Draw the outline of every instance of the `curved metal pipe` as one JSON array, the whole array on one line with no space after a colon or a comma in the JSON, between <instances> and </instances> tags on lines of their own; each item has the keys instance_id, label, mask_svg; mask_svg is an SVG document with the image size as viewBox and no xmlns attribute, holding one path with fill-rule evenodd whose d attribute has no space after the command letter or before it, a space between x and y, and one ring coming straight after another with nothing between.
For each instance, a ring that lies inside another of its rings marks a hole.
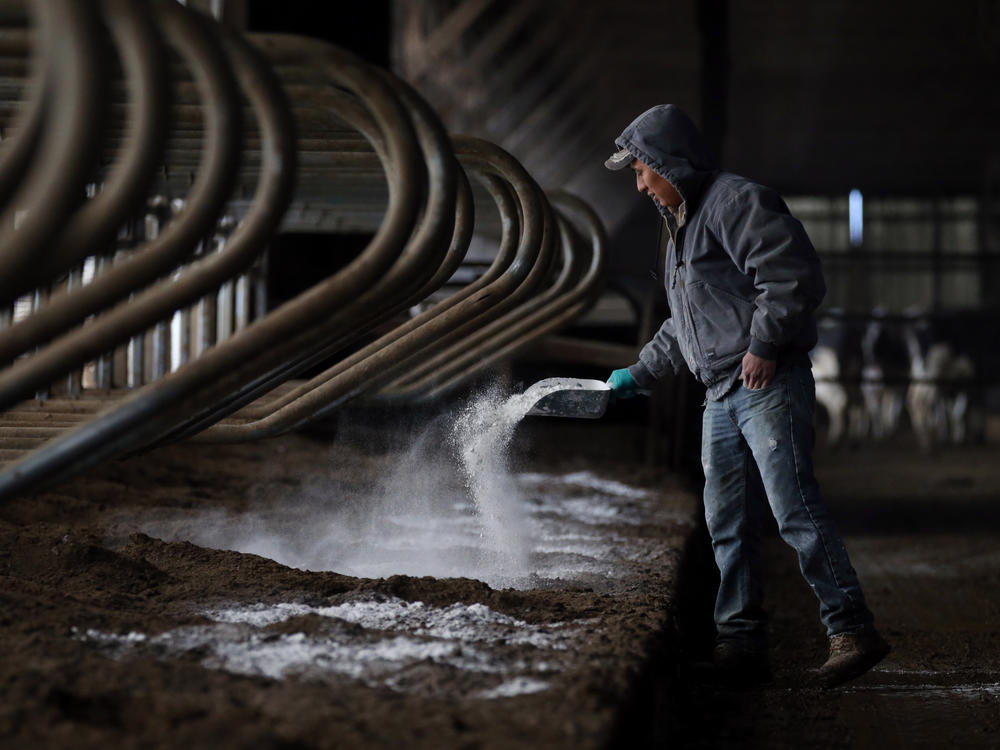
<instances>
[{"instance_id":1,"label":"curved metal pipe","mask_svg":"<svg viewBox=\"0 0 1000 750\"><path fill-rule=\"evenodd\" d=\"M477 361L490 351L491 339L501 334L536 309L564 293L579 271L580 262L578 254L574 250L574 240L561 217L557 217L561 241L562 264L554 282L540 294L526 299L524 303L510 310L505 314L476 329L436 355L433 361L440 363L425 376L408 383L407 390L425 390L455 370L466 366L469 361Z\"/></svg>"},{"instance_id":2,"label":"curved metal pipe","mask_svg":"<svg viewBox=\"0 0 1000 750\"><path fill-rule=\"evenodd\" d=\"M435 370L448 362L448 352L452 346L461 346L460 342L477 331L482 326L520 304L527 297L535 291L547 275L554 252L555 240L555 229L551 206L542 194L539 201L543 217L544 233L542 242L543 252L534 264L529 267L521 260L516 261L507 272L524 279L522 283L508 295L483 314L467 321L439 341L433 349L435 353L410 369L407 374L384 389L378 398L385 400L407 397L419 388L410 385L426 377L433 378ZM456 138L472 145L475 140L460 136ZM530 184L541 194L540 190L529 177ZM459 154L467 153L461 148Z\"/></svg>"},{"instance_id":3,"label":"curved metal pipe","mask_svg":"<svg viewBox=\"0 0 1000 750\"><path fill-rule=\"evenodd\" d=\"M332 82L351 90L366 101L387 138L386 149L394 164L389 185L389 203L382 226L363 253L338 273L281 308L287 314L264 317L173 373L137 391L112 408L26 456L0 474L0 500L45 482L54 482L132 448L149 443L184 420L178 413L195 413L229 391L246 377L239 365L253 359L262 349L293 336L305 326L351 299L380 276L398 255L415 221L418 207L415 197L406 190L420 172L414 135L403 111L382 82L353 56L330 47L324 58ZM265 74L256 86L277 86L265 65ZM282 154L276 149L265 152L280 160ZM281 98L280 88L272 93Z\"/></svg>"},{"instance_id":4,"label":"curved metal pipe","mask_svg":"<svg viewBox=\"0 0 1000 750\"><path fill-rule=\"evenodd\" d=\"M410 378L402 389L408 393L419 393L428 391L443 379L448 379L452 373L480 360L496 346L496 341L517 328L519 321L563 296L572 283L580 274L581 259L575 249L576 240L563 219L557 216L563 262L554 281L541 293L524 299L520 304L508 310L501 316L469 332L429 360L425 360L417 370L411 371Z\"/></svg>"},{"instance_id":5,"label":"curved metal pipe","mask_svg":"<svg viewBox=\"0 0 1000 750\"><path fill-rule=\"evenodd\" d=\"M552 194L553 200L567 205L581 217L590 239L591 252L589 266L570 289L551 297L546 303L527 315L519 315L517 320L499 320L491 329L489 338L479 346L466 352L440 374L443 378L426 391L421 400L436 400L451 394L458 388L499 362L510 358L541 336L560 328L586 311L600 295L606 259L607 240L603 225L591 207L574 195L561 191Z\"/></svg>"},{"instance_id":6,"label":"curved metal pipe","mask_svg":"<svg viewBox=\"0 0 1000 750\"><path fill-rule=\"evenodd\" d=\"M368 298L360 299L348 309L337 312L340 317L361 315L378 300L382 300L382 309L374 314L375 319L384 318L412 304L415 295L434 282L440 285L448 277L434 271L460 263L466 248L447 241L454 229L454 215L458 168L446 132L429 106L407 85L394 76L375 68L375 72L394 91L410 112L422 144L429 173L428 215L397 262L377 286L367 292ZM329 46L320 41L282 35L253 35L265 48L272 63L296 63L313 70ZM383 304L388 297L397 300L394 306ZM364 322L355 321L359 328L367 327Z\"/></svg>"},{"instance_id":7,"label":"curved metal pipe","mask_svg":"<svg viewBox=\"0 0 1000 750\"><path fill-rule=\"evenodd\" d=\"M46 57L51 57L50 68L53 85L47 88L45 126L38 148L39 158L0 216L0 307L10 304L16 298L17 280L49 243L79 200L88 174L95 165L94 156L98 143L105 96L101 29L94 0L39 0L34 5L41 25Z\"/></svg>"},{"instance_id":8,"label":"curved metal pipe","mask_svg":"<svg viewBox=\"0 0 1000 750\"><path fill-rule=\"evenodd\" d=\"M422 299L429 290L435 289L451 275L464 257L471 235L471 198L465 178L462 173L462 216L457 220L455 203L460 171L456 162L446 133L429 106L405 85L380 71L375 71L400 98L412 116L428 168L429 187L428 201L419 226L396 262L376 284L346 306L337 310L324 325L327 334L317 339L318 344L291 351L285 345L286 358L270 369L261 367L255 372L256 363L247 362L244 369L254 374L244 384L213 405L209 412L201 414L170 439L178 439L231 413L253 399L310 366L325 359L366 330L411 305L415 298ZM350 116L356 127L368 129L368 121L357 111ZM271 362L276 361L273 348L264 355ZM451 242L445 242L445 232L451 232Z\"/></svg>"},{"instance_id":9,"label":"curved metal pipe","mask_svg":"<svg viewBox=\"0 0 1000 750\"><path fill-rule=\"evenodd\" d=\"M75 214L54 240L48 251L32 269L32 274L21 279L21 291L29 290L47 278L63 272L89 255L105 249L114 239L119 228L140 206L155 175L166 145L166 125L169 107L166 49L152 17L149 5L128 0L103 0L104 17L113 35L126 75L131 104L128 116L128 131L114 165L100 193Z\"/></svg>"},{"instance_id":10,"label":"curved metal pipe","mask_svg":"<svg viewBox=\"0 0 1000 750\"><path fill-rule=\"evenodd\" d=\"M252 406L240 413L239 417L257 418L266 416L306 394L318 385L337 376L403 337L412 333L496 280L513 261L518 247L518 228L517 207L509 190L501 179L493 175L481 174L479 178L495 201L501 218L502 232L497 254L488 270L473 282L428 310L396 327L357 352L348 356L308 382L300 385L263 404ZM467 230L471 234L473 227L470 220ZM462 236L461 240L468 244L468 237Z\"/></svg>"},{"instance_id":11,"label":"curved metal pipe","mask_svg":"<svg viewBox=\"0 0 1000 750\"><path fill-rule=\"evenodd\" d=\"M44 32L35 34L31 51L31 73L25 90L32 92L26 108L20 109L9 128L17 133L16 137L5 139L0 148L0 207L5 207L26 173L32 160L37 154L37 147L41 137L46 109L45 103L53 95L50 89L52 85L51 58L45 53ZM28 35L18 30L18 39L27 47Z\"/></svg>"},{"instance_id":12,"label":"curved metal pipe","mask_svg":"<svg viewBox=\"0 0 1000 750\"><path fill-rule=\"evenodd\" d=\"M517 252L507 271L477 294L467 298L447 311L433 317L407 335L398 338L345 369L335 367L314 379L307 392L299 395L267 416L248 424L218 424L192 439L203 442L226 442L266 437L295 428L323 415L364 391L381 387L411 363L412 358L447 343L452 332L486 316L521 289L535 271L548 266L551 244L546 242L550 230L546 222L547 214L541 193L520 164L500 148L479 139L463 139L464 149L459 151L460 158L467 156L474 161L488 165L513 186L521 204L524 223Z\"/></svg>"},{"instance_id":13,"label":"curved metal pipe","mask_svg":"<svg viewBox=\"0 0 1000 750\"><path fill-rule=\"evenodd\" d=\"M263 417L311 390L317 383L332 376L329 370L305 384L300 384L270 398L265 397L280 384L285 382L305 365L310 366L316 361L328 358L331 353L323 349L318 355L310 355L290 363L278 373L261 382L259 378L223 400L217 408L194 419L180 431L164 439L172 441L182 440L203 430L214 435L214 423L247 405L252 405L240 411L238 418ZM451 244L452 252L457 248L467 249L473 232L472 197L465 174L460 170L458 200L455 216L455 230ZM394 328L376 342L365 347L334 366L333 370L343 369L345 362L353 362L363 358L386 343L386 339L392 338L405 324ZM211 437L199 438L204 442L213 442ZM251 403L265 395L263 403Z\"/></svg>"},{"instance_id":14,"label":"curved metal pipe","mask_svg":"<svg viewBox=\"0 0 1000 750\"><path fill-rule=\"evenodd\" d=\"M7 362L22 353L40 345L170 271L191 252L215 224L236 181L242 125L241 107L236 94L237 83L221 50L215 42L208 20L171 0L158 3L159 18L168 37L190 64L206 103L204 160L181 214L154 240L136 250L132 255L110 268L92 283L52 298L44 308L8 329L0 342L0 363ZM18 376L44 385L87 359L63 368L62 363L72 358L66 342L62 341L57 349L53 346L15 365L0 377L0 409L10 404L9 387ZM74 335L72 351L80 350L84 335L99 342L93 357L119 342L114 334L101 334L110 324L100 319ZM26 394L37 386L17 391Z\"/></svg>"},{"instance_id":15,"label":"curved metal pipe","mask_svg":"<svg viewBox=\"0 0 1000 750\"><path fill-rule=\"evenodd\" d=\"M288 115L288 105L278 84L245 42L234 35L228 39L239 78L258 114L264 137L264 167L256 196L249 212L222 252L211 255L189 266L180 280L159 284L102 316L94 323L61 339L33 357L15 365L0 376L0 394L29 387L18 381L19 370L26 370L35 378L54 377L53 370L77 366L131 334L141 331L174 310L196 300L202 294L249 265L276 228L290 200L294 182L295 145L293 124ZM40 359L43 365L30 366ZM46 364L51 368L48 372L42 369ZM10 380L10 391L5 390Z\"/></svg>"}]
</instances>

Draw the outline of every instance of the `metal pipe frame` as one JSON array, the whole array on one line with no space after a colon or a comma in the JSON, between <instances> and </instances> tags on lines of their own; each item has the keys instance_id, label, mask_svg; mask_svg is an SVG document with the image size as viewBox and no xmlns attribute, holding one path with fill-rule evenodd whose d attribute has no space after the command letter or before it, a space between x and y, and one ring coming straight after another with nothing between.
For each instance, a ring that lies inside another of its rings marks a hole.
<instances>
[{"instance_id":1,"label":"metal pipe frame","mask_svg":"<svg viewBox=\"0 0 1000 750\"><path fill-rule=\"evenodd\" d=\"M283 364L280 369L270 373L264 378L258 377L216 404L212 411L201 414L178 431L168 437L170 441L180 440L195 434L204 429L215 430L209 426L241 409L240 418L265 416L295 397L310 390L309 384L283 389L283 393L271 394L276 389L303 370L328 359L333 354L343 348L344 339L338 339L334 344L325 346L317 351L307 352ZM473 229L472 201L471 194L464 172L458 169L459 184L458 201L455 213L455 229L449 253L449 259L459 247L464 252L468 247ZM451 261L442 264L436 277L453 265ZM403 325L394 327L387 336L395 334ZM406 304L398 304L394 308L397 312ZM360 352L369 352L371 345L363 348ZM205 442L212 442L211 438L201 439ZM242 408L252 402L257 402L246 408Z\"/></svg>"},{"instance_id":2,"label":"metal pipe frame","mask_svg":"<svg viewBox=\"0 0 1000 750\"><path fill-rule=\"evenodd\" d=\"M540 192L516 161L496 146L468 138L464 144L467 150L459 150L459 158L468 157L472 163L490 165L494 174L486 176L486 184L493 188L507 228L512 231L516 225L507 190L496 183L499 176L512 186L521 203L521 213L526 217L517 248L512 257L503 242L487 284L477 283L457 300L443 304L410 321L402 330L396 329L306 383L255 410L262 417L245 424L218 424L193 437L198 442L229 442L260 438L282 433L323 416L352 398L379 387L393 378L403 369L412 365L413 359L446 344L450 333L472 320L481 319L496 305L522 285L534 269L547 265L545 213Z\"/></svg>"},{"instance_id":3,"label":"metal pipe frame","mask_svg":"<svg viewBox=\"0 0 1000 750\"><path fill-rule=\"evenodd\" d=\"M448 373L462 366L470 360L477 361L488 347L491 337L501 334L536 309L565 293L567 288L579 274L581 261L575 247L575 240L563 219L558 216L557 223L559 228L562 260L557 276L550 286L539 294L527 298L519 305L507 311L504 315L476 328L429 360L422 362L415 377L410 378L410 373L402 380L403 386L393 382L385 389L390 397L396 399L422 393Z\"/></svg>"},{"instance_id":4,"label":"metal pipe frame","mask_svg":"<svg viewBox=\"0 0 1000 750\"><path fill-rule=\"evenodd\" d=\"M389 180L389 201L383 224L363 253L344 269L282 307L283 315L268 315L175 372L122 400L113 408L62 435L7 468L0 476L0 499L47 482L58 481L102 461L155 440L239 385L249 375L241 364L254 361L260 352L278 348L280 342L291 339L316 345L302 329L342 306L384 275L399 254L417 218L420 204L410 188L419 178L421 170L415 135L401 106L381 79L353 56L329 46L323 59L333 84L352 91L367 103L386 138L386 148L393 167L385 169ZM261 66L257 87L267 87L279 101L284 95L265 64ZM270 153L279 164L292 161L295 153L274 148ZM288 352L280 351L277 362Z\"/></svg>"},{"instance_id":5,"label":"metal pipe frame","mask_svg":"<svg viewBox=\"0 0 1000 750\"><path fill-rule=\"evenodd\" d=\"M385 400L408 397L407 384L441 367L455 351L463 349L463 341L480 327L519 305L539 288L547 276L554 255L557 233L557 229L551 207L542 194L540 200L543 212L545 233L543 238L544 262L537 263L528 270L523 267L520 261L515 261L510 271L516 274L527 271L523 284L483 315L468 321L445 337L435 346L433 356L423 359L394 384L383 390L381 398ZM492 146L516 164L516 160L497 146ZM459 136L456 141L475 142L475 139ZM534 189L541 193L540 188L529 178Z\"/></svg>"},{"instance_id":6,"label":"metal pipe frame","mask_svg":"<svg viewBox=\"0 0 1000 750\"><path fill-rule=\"evenodd\" d=\"M201 239L215 224L235 183L242 126L241 108L236 93L238 85L207 19L170 0L164 0L156 5L159 20L169 40L189 62L201 88L205 105L205 139L203 162L190 192L185 211L154 240L147 243L121 262L114 265L91 284L50 300L43 310L8 329L0 344L0 363L8 362L16 356L46 342L167 273L191 253ZM6 384L16 377L49 382L58 376L64 350L51 346L0 375L0 409L10 405ZM92 357L112 347L121 340L116 336L97 333L96 321L88 327L91 338L100 341ZM154 319L135 327L132 334L156 323ZM13 374L20 365L22 375Z\"/></svg>"},{"instance_id":7,"label":"metal pipe frame","mask_svg":"<svg viewBox=\"0 0 1000 750\"><path fill-rule=\"evenodd\" d=\"M496 202L502 225L502 233L497 253L492 264L480 277L426 311L397 326L357 352L348 356L319 376L261 405L252 406L242 411L238 416L245 418L262 418L289 404L318 385L337 376L403 337L415 332L432 320L486 288L501 276L514 260L519 244L519 222L517 208L510 187L496 175L480 173L476 175ZM489 299L495 296L487 292Z\"/></svg>"},{"instance_id":8,"label":"metal pipe frame","mask_svg":"<svg viewBox=\"0 0 1000 750\"><path fill-rule=\"evenodd\" d=\"M5 30L0 39L0 46L5 54L31 55L31 73L25 87L31 93L26 107L18 108L13 122L4 125L16 133L16 137L6 137L0 147L0 207L6 207L8 200L21 182L36 152L41 135L45 116L45 103L50 94L48 90L53 83L50 71L51 62L44 50L44 42L38 33L33 38L34 50L29 47L29 37L20 30Z\"/></svg>"},{"instance_id":9,"label":"metal pipe frame","mask_svg":"<svg viewBox=\"0 0 1000 750\"><path fill-rule=\"evenodd\" d=\"M10 304L19 296L14 285L23 272L42 254L77 203L93 164L100 133L104 101L104 76L100 23L95 0L36 0L32 7L38 21L43 53L47 60L52 96L46 96L44 126L37 149L37 158L0 215L0 307Z\"/></svg>"},{"instance_id":10,"label":"metal pipe frame","mask_svg":"<svg viewBox=\"0 0 1000 750\"><path fill-rule=\"evenodd\" d=\"M488 339L457 358L454 365L441 372L438 382L426 390L419 400L428 401L439 400L452 394L458 389L502 361L508 360L528 347L540 337L555 331L577 318L593 305L602 292L606 259L607 238L602 223L591 207L576 196L563 191L555 191L550 196L554 202L562 203L581 218L581 228L590 238L590 264L570 289L552 297L544 304L517 320L497 321Z\"/></svg>"},{"instance_id":11,"label":"metal pipe frame","mask_svg":"<svg viewBox=\"0 0 1000 750\"><path fill-rule=\"evenodd\" d=\"M184 433L215 421L237 409L249 400L315 363L323 360L365 331L412 304L415 297L422 299L429 289L436 289L454 270L464 257L471 234L471 217L463 215L471 212L471 201L464 178L461 183L464 209L461 221L456 221L456 194L459 170L444 130L431 111L410 89L378 71L389 88L396 94L412 116L428 168L429 186L427 207L423 211L420 225L394 265L376 284L347 305L335 311L324 325L319 347L307 347L281 361L278 368L268 371L249 362L247 369L255 375L254 379L219 402L214 403L212 412L198 416L194 425L185 428ZM357 126L368 129L359 111L350 116ZM451 233L451 243L445 241L446 233ZM285 315L287 310L279 310L274 315ZM275 354L272 350L267 356L273 361ZM414 284L423 284L415 291Z\"/></svg>"},{"instance_id":12,"label":"metal pipe frame","mask_svg":"<svg viewBox=\"0 0 1000 750\"><path fill-rule=\"evenodd\" d=\"M583 214L584 224L591 238L589 267L582 269L582 259L573 247L575 239L560 216L560 231L563 241L564 262L557 278L544 293L481 328L455 346L456 360L437 379L446 378L443 384L429 389L423 398L430 401L451 392L487 368L528 346L539 336L557 329L586 310L599 294L603 271L606 242L600 222L586 204L570 194L556 194L556 199L569 204ZM412 334L408 337L394 337L392 344L376 343L354 356L267 406L281 406L266 418L240 425L219 424L194 439L203 442L217 442L267 437L301 426L328 413L348 400L391 380L394 374L408 365L407 351L423 355L420 342ZM441 333L434 324L427 324L421 332L438 339ZM437 323L448 324L444 315Z\"/></svg>"},{"instance_id":13,"label":"metal pipe frame","mask_svg":"<svg viewBox=\"0 0 1000 750\"><path fill-rule=\"evenodd\" d=\"M169 100L165 47L147 3L137 3L132 0L103 0L104 17L114 38L126 74L130 101L127 130L119 157L104 183L102 190L70 219L29 275L21 279L22 291L58 274L90 255L103 251L112 243L119 228L137 209L147 193L165 149Z\"/></svg>"},{"instance_id":14,"label":"metal pipe frame","mask_svg":"<svg viewBox=\"0 0 1000 750\"><path fill-rule=\"evenodd\" d=\"M112 27L126 74L131 106L123 128L119 112L105 142L118 144L118 156L103 191L78 212L61 214L51 236L67 238L74 222L91 229L85 242L67 240L19 282L25 288L75 267L110 241L92 237L114 230L152 187L186 190L182 172L193 166L202 112L208 137L185 210L131 256L80 288L76 282L18 325L49 319L50 329L11 356L60 336L0 373L0 410L137 335L147 336L154 325L166 332L170 316L244 273L276 229L294 197L331 206L363 177L372 188L350 209L369 215L365 201L385 202L382 219L370 244L347 266L189 362L133 392L86 392L83 398L20 403L0 422L0 461L17 459L0 473L0 500L68 478L107 459L186 437L205 442L244 440L286 432L328 413L350 399L396 382L384 399L405 400L426 392L425 375L437 389L442 377L468 379L468 361L497 361L492 353L523 345L590 304L603 259L603 243L595 243L588 269L566 222L516 160L491 143L461 136L450 139L424 100L399 80L326 43L284 35L248 35L267 63L240 37L167 0L153 0L165 37L188 59L212 54L232 78L231 64L258 120L260 139L232 139L249 156L241 173L234 164L223 177L229 182L208 222L192 233L190 219L219 144L212 141L214 110L224 98L198 66L190 66L201 107L190 107L191 85L173 82L180 105L169 106L155 66L141 57L134 39L153 30L139 10ZM289 378L392 320L405 309L437 292L462 264L474 227L472 195L463 166L482 182L499 208L501 234L497 256L482 276L304 384L287 384ZM220 252L203 255L170 274L209 233L234 186L254 177L259 183L241 224ZM119 268L145 268L137 262L172 232L184 236L191 244L164 262L158 274L116 287L117 298L79 309L87 291L110 278L127 279ZM293 112L310 124L299 153L305 158L301 181L294 183ZM149 125L155 108L183 115L167 139ZM282 83L304 94L293 107L283 96ZM230 86L230 116L238 121L243 111ZM130 0L87 0L87 4L102 2L106 13ZM200 44L180 37L200 26ZM89 315L97 316L75 331L66 332ZM267 393L224 423L218 421ZM106 309L129 293L132 300ZM168 333L153 342L167 344Z\"/></svg>"},{"instance_id":15,"label":"metal pipe frame","mask_svg":"<svg viewBox=\"0 0 1000 750\"><path fill-rule=\"evenodd\" d=\"M370 377L373 371L380 373L379 383L383 382L407 364L405 357L407 353L424 353L419 350L430 341L441 341L441 333L446 332L469 318L469 313L480 315L483 311L482 299L494 305L516 286L520 278L516 275L512 275L486 286L484 294L480 300L474 300L465 308L458 306L450 315L444 316L434 325L430 325L420 332L420 337L410 336L407 341L402 342L381 352L379 357L373 357L362 366L354 366L349 376L339 378L336 383L314 393L308 398L299 398L293 409L284 409L281 415L271 421L285 429L291 426L288 420L294 415L300 418L304 414L317 413L317 406L331 400L331 387L335 395L344 391L344 384L363 378L367 383L375 383ZM255 425L254 431L242 426L232 431L243 439L264 436L262 431L271 425ZM307 391L315 388L317 382L321 383L342 372L345 368L339 364L332 372L328 371L303 390ZM461 300L454 300L423 316L426 321ZM530 268L530 259L525 258L525 246L521 250L522 269ZM221 426L208 431L207 439L213 439L214 432L225 432L227 426ZM502 265L494 263L494 272L487 275L482 281L489 280L502 269ZM570 278L570 264L566 262L560 278ZM282 401L282 405L302 393L302 387ZM467 298L475 290L485 285L480 283L473 286L463 297ZM530 185L530 179L523 175L522 187ZM506 223L512 226L515 222L514 217L510 216ZM375 346L364 350L363 354L381 347ZM531 215L530 209L522 207L522 212ZM508 157L508 167L517 163ZM499 258L507 258L508 253L502 251ZM557 290L562 288L563 281L556 285ZM357 362L357 356L348 365ZM394 361L396 366L386 365Z\"/></svg>"},{"instance_id":16,"label":"metal pipe frame","mask_svg":"<svg viewBox=\"0 0 1000 750\"><path fill-rule=\"evenodd\" d=\"M551 211L539 188L515 159L494 144L478 139L459 136L454 138L460 159L474 169L492 170L512 185L521 212L522 230L519 246L511 265L505 269L503 275L483 290L463 302L461 308L447 313L444 321L430 322L432 334L425 330L417 341L428 339L412 356L423 358L465 336L470 331L499 315L536 286L549 267L553 253L554 232L551 223ZM378 383L382 384L388 374L413 365L411 360L380 372ZM387 368L392 362L382 353L379 361ZM416 349L414 341L397 345Z\"/></svg>"}]
</instances>

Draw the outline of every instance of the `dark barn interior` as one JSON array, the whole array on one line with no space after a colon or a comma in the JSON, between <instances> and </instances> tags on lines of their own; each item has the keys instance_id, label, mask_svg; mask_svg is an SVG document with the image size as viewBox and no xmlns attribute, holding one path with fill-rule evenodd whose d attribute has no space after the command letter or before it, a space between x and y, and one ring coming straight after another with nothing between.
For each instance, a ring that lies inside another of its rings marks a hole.
<instances>
[{"instance_id":1,"label":"dark barn interior","mask_svg":"<svg viewBox=\"0 0 1000 750\"><path fill-rule=\"evenodd\" d=\"M0 0L0 661L0 747L449 748L991 748L1000 746L1000 82L1000 1L879 3L718 0L340 0ZM714 650L719 574L707 525L703 414L715 398L684 366L627 399L603 383L635 362L672 311L668 268L680 214L650 205L631 171L604 168L622 129L647 108L671 102L687 112L722 168L775 191L808 235L826 281L809 362L815 386L815 478L890 653L841 684L822 683L829 642L789 526L771 517L768 492L745 494L743 514L761 513L767 677L727 679Z\"/></svg>"}]
</instances>

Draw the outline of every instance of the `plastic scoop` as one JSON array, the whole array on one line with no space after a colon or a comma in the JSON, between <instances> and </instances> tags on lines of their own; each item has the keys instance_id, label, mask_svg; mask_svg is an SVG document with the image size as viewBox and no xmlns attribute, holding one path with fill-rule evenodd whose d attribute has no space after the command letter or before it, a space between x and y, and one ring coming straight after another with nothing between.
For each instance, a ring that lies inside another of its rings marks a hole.
<instances>
[{"instance_id":1,"label":"plastic scoop","mask_svg":"<svg viewBox=\"0 0 1000 750\"><path fill-rule=\"evenodd\" d=\"M535 402L526 413L527 415L598 419L604 414L610 398L611 388L604 381L589 379L563 378L550 378L536 382L524 391L522 398L528 403Z\"/></svg>"}]
</instances>

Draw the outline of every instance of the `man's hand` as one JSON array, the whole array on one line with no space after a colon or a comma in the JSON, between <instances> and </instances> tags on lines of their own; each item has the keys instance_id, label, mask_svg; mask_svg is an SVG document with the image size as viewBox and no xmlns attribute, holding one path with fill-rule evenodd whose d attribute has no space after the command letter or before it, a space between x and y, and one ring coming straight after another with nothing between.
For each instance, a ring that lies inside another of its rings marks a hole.
<instances>
[{"instance_id":1,"label":"man's hand","mask_svg":"<svg viewBox=\"0 0 1000 750\"><path fill-rule=\"evenodd\" d=\"M768 386L772 382L776 369L776 361L762 358L747 351L742 361L742 370L740 378L748 389L760 389Z\"/></svg>"},{"instance_id":2,"label":"man's hand","mask_svg":"<svg viewBox=\"0 0 1000 750\"><path fill-rule=\"evenodd\" d=\"M619 369L613 371L607 381L612 390L611 396L612 400L631 398L639 394L641 389L627 368Z\"/></svg>"}]
</instances>

